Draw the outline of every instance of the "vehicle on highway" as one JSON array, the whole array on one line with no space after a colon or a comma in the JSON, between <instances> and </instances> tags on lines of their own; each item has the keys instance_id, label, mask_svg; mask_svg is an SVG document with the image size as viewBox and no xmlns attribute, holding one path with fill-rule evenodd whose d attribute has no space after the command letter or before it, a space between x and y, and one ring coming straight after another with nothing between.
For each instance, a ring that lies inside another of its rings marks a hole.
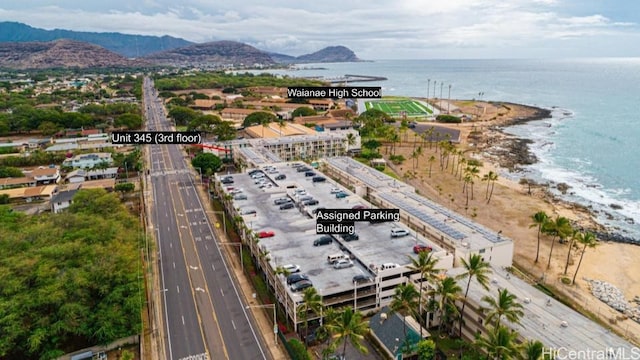
<instances>
[{"instance_id":1,"label":"vehicle on highway","mask_svg":"<svg viewBox=\"0 0 640 360\"><path fill-rule=\"evenodd\" d=\"M240 209L240 214L243 215L253 215L257 214L257 213L255 209L242 209L241 211Z\"/></svg>"},{"instance_id":2,"label":"vehicle on highway","mask_svg":"<svg viewBox=\"0 0 640 360\"><path fill-rule=\"evenodd\" d=\"M339 192L335 194L336 198L340 199L341 198L345 198L349 196L347 193L340 191L342 192Z\"/></svg>"},{"instance_id":3,"label":"vehicle on highway","mask_svg":"<svg viewBox=\"0 0 640 360\"><path fill-rule=\"evenodd\" d=\"M290 285L303 280L309 280L309 278L307 275L300 273L295 273L288 276L287 277L287 285Z\"/></svg>"},{"instance_id":4,"label":"vehicle on highway","mask_svg":"<svg viewBox=\"0 0 640 360\"><path fill-rule=\"evenodd\" d=\"M342 190L336 187L332 187L330 191L331 194L334 194L342 192Z\"/></svg>"},{"instance_id":5,"label":"vehicle on highway","mask_svg":"<svg viewBox=\"0 0 640 360\"><path fill-rule=\"evenodd\" d=\"M359 240L359 235L354 233L355 234L345 233L344 234L340 234L340 235L344 240L348 242L350 241Z\"/></svg>"},{"instance_id":6,"label":"vehicle on highway","mask_svg":"<svg viewBox=\"0 0 640 360\"><path fill-rule=\"evenodd\" d=\"M275 232L273 231L261 231L258 233L258 237L261 238L266 238L275 236Z\"/></svg>"},{"instance_id":7,"label":"vehicle on highway","mask_svg":"<svg viewBox=\"0 0 640 360\"><path fill-rule=\"evenodd\" d=\"M355 275L352 279L353 283L356 284L367 283L372 281L372 279L370 276L363 274L358 274L360 275Z\"/></svg>"},{"instance_id":8,"label":"vehicle on highway","mask_svg":"<svg viewBox=\"0 0 640 360\"><path fill-rule=\"evenodd\" d=\"M286 175L282 174L279 174L279 175L275 177L275 180L282 180L286 179Z\"/></svg>"},{"instance_id":9,"label":"vehicle on highway","mask_svg":"<svg viewBox=\"0 0 640 360\"><path fill-rule=\"evenodd\" d=\"M309 287L312 287L313 285L311 281L309 280L302 280L292 284L290 287L291 291L295 292L299 292Z\"/></svg>"},{"instance_id":10,"label":"vehicle on highway","mask_svg":"<svg viewBox=\"0 0 640 360\"><path fill-rule=\"evenodd\" d=\"M324 235L314 240L313 245L315 246L319 246L331 244L333 241L332 237L328 235Z\"/></svg>"},{"instance_id":11,"label":"vehicle on highway","mask_svg":"<svg viewBox=\"0 0 640 360\"><path fill-rule=\"evenodd\" d=\"M290 203L293 201L289 198L287 197L283 197L274 200L274 205L280 205L288 203Z\"/></svg>"},{"instance_id":12,"label":"vehicle on highway","mask_svg":"<svg viewBox=\"0 0 640 360\"><path fill-rule=\"evenodd\" d=\"M407 230L403 229L391 229L391 236L392 238L408 236L409 234L409 232Z\"/></svg>"},{"instance_id":13,"label":"vehicle on highway","mask_svg":"<svg viewBox=\"0 0 640 360\"><path fill-rule=\"evenodd\" d=\"M287 271L290 273L295 273L300 272L300 266L295 264L288 264L282 266L282 269Z\"/></svg>"},{"instance_id":14,"label":"vehicle on highway","mask_svg":"<svg viewBox=\"0 0 640 360\"><path fill-rule=\"evenodd\" d=\"M238 194L236 195L235 195L233 199L236 200L247 200L248 198L246 194Z\"/></svg>"},{"instance_id":15,"label":"vehicle on highway","mask_svg":"<svg viewBox=\"0 0 640 360\"><path fill-rule=\"evenodd\" d=\"M290 202L291 203L286 203L282 205L281 205L279 209L281 210L285 210L294 208L294 204Z\"/></svg>"},{"instance_id":16,"label":"vehicle on highway","mask_svg":"<svg viewBox=\"0 0 640 360\"><path fill-rule=\"evenodd\" d=\"M426 252L430 252L433 250L432 247L420 244L418 244L413 246L413 251L416 255L417 254L424 251Z\"/></svg>"},{"instance_id":17,"label":"vehicle on highway","mask_svg":"<svg viewBox=\"0 0 640 360\"><path fill-rule=\"evenodd\" d=\"M342 259L340 260L339 260L333 265L334 269L340 269L352 267L354 265L352 260Z\"/></svg>"}]
</instances>

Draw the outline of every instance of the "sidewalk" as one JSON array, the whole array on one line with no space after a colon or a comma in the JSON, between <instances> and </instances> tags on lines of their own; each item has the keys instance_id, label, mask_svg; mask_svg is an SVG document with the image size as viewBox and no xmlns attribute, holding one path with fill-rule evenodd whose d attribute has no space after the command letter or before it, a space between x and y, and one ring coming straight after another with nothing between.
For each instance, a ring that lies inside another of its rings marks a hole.
<instances>
[{"instance_id":1,"label":"sidewalk","mask_svg":"<svg viewBox=\"0 0 640 360\"><path fill-rule=\"evenodd\" d=\"M270 354L272 360L288 360L289 358L285 349L279 341L276 345L273 334L272 315L272 309L268 308L251 308L247 311L251 311L258 327L256 330L268 348L264 350ZM225 255L225 260L231 265L229 268L232 272L235 284L239 286L243 298L246 304L251 305L260 305L253 297L254 291L251 284L243 273L241 267L241 260L238 255L234 252L235 247L223 246L221 250ZM209 195L205 189L200 185L196 184L197 189L203 203L206 203L205 208L207 216L218 239L222 242L228 242L229 240L221 227L214 226L219 221L210 207Z\"/></svg>"}]
</instances>

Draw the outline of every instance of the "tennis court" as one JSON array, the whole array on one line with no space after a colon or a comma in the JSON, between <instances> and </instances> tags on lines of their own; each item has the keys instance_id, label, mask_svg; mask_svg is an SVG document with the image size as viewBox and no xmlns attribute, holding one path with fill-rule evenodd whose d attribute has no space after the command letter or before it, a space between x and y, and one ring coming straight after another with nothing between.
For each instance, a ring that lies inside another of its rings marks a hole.
<instances>
[{"instance_id":1,"label":"tennis court","mask_svg":"<svg viewBox=\"0 0 640 360\"><path fill-rule=\"evenodd\" d=\"M393 117L425 117L430 116L433 112L427 105L419 101L410 99L399 99L397 100L370 100L365 102L366 109L377 109L382 111Z\"/></svg>"}]
</instances>

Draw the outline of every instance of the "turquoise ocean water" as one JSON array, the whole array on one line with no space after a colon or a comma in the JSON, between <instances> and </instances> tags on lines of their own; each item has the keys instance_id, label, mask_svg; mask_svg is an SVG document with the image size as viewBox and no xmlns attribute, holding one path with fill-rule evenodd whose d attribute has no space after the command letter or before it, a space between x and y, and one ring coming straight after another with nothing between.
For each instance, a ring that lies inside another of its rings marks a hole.
<instances>
[{"instance_id":1,"label":"turquoise ocean water","mask_svg":"<svg viewBox=\"0 0 640 360\"><path fill-rule=\"evenodd\" d=\"M523 173L501 175L518 179L524 176L545 182L549 180L570 185L568 199L591 207L598 212L600 221L613 231L640 241L640 58L600 58L595 59L539 60L384 60L360 63L311 64L300 65L300 70L282 70L269 72L291 76L320 76L329 78L350 74L384 76L389 80L378 82L356 83L351 85L381 86L385 95L397 95L427 97L427 84L430 97L434 97L434 82L436 96L446 98L451 84L451 99L475 99L506 101L553 109L552 118L511 127L506 130L520 137L533 140L532 149L540 161L523 169Z\"/></svg>"}]
</instances>

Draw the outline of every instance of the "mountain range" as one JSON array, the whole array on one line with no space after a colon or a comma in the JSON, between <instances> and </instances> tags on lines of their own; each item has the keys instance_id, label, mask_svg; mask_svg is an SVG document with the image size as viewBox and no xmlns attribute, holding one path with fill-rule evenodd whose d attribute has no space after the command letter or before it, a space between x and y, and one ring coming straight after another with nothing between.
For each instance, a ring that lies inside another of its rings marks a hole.
<instances>
[{"instance_id":1,"label":"mountain range","mask_svg":"<svg viewBox=\"0 0 640 360\"><path fill-rule=\"evenodd\" d=\"M277 64L331 62L352 62L361 61L351 50L343 46L331 46L310 54L295 56L266 52L244 43L232 41L219 41L197 44L183 39L167 36L132 35L117 33L80 32L68 30L47 30L35 28L25 24L14 22L0 22L0 67L21 69L59 67L113 67L155 65L189 66L252 65L258 64L267 66Z\"/></svg>"}]
</instances>

